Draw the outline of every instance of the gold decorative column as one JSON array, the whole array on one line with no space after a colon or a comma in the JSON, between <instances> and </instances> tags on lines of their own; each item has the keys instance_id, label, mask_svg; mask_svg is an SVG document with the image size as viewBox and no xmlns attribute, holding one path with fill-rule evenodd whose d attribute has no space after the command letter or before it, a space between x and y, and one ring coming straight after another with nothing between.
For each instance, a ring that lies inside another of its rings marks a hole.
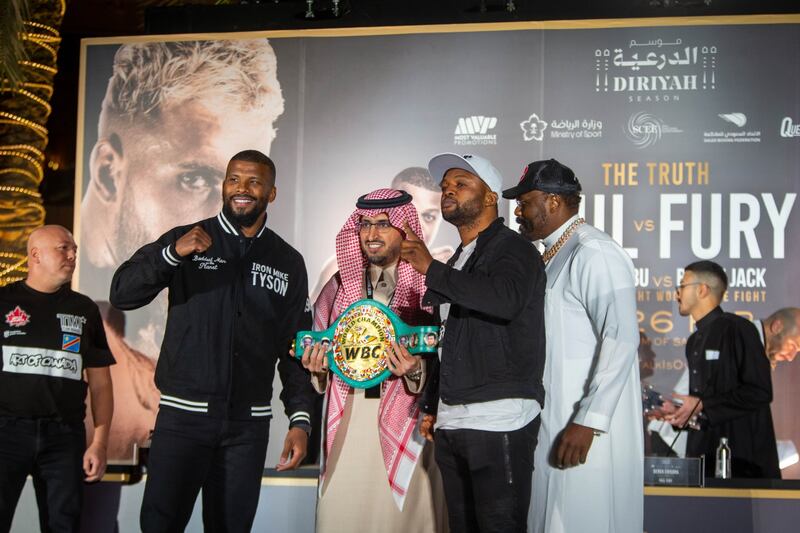
<instances>
[{"instance_id":1,"label":"gold decorative column","mask_svg":"<svg viewBox=\"0 0 800 533\"><path fill-rule=\"evenodd\" d=\"M0 285L25 278L27 272L26 255L26 241L31 231L44 223L45 213L41 195L38 188L44 176L45 151L48 141L47 120L51 111L49 101L53 92L53 80L57 71L56 64L58 47L60 43L59 29L65 10L65 0L28 0L27 7L29 16L22 21L22 31L17 34L27 57L15 58L22 78L16 84L7 78L0 79ZM4 4L12 3L16 0L0 0Z\"/></svg>"}]
</instances>

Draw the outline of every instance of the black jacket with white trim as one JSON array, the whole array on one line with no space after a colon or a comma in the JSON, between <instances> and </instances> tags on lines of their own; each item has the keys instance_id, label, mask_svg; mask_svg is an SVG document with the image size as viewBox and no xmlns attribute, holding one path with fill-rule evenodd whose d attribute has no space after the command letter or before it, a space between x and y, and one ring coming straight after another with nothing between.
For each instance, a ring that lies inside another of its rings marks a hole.
<instances>
[{"instance_id":1,"label":"black jacket with white trim","mask_svg":"<svg viewBox=\"0 0 800 533\"><path fill-rule=\"evenodd\" d=\"M464 247L460 245L447 264L434 260L427 271L425 281L428 289L423 298L423 305L439 306L444 303L451 303L440 345L442 352L438 373L432 371L420 404L423 411L434 415L437 411L439 398L447 405L468 404L510 398L534 399L544 406L545 392L542 382L545 360L544 305L546 278L543 261L535 247L517 233L506 227L503 218L498 218L478 235L475 249L460 271L453 267Z\"/></svg>"},{"instance_id":2,"label":"black jacket with white trim","mask_svg":"<svg viewBox=\"0 0 800 533\"><path fill-rule=\"evenodd\" d=\"M303 259L299 253L265 225L256 236L247 239L221 212L216 217L170 230L153 243L143 246L116 271L112 280L110 302L119 309L130 310L146 305L164 288L169 288L169 307L165 334L156 370L155 382L161 393L161 405L216 417L239 419L271 416L272 386L276 361L283 386L281 397L292 426L309 424L315 395L307 373L288 353L290 342L298 330L311 329L311 313L307 298L307 275ZM182 258L175 251L175 242L198 224L212 238L209 250Z\"/></svg>"}]
</instances>

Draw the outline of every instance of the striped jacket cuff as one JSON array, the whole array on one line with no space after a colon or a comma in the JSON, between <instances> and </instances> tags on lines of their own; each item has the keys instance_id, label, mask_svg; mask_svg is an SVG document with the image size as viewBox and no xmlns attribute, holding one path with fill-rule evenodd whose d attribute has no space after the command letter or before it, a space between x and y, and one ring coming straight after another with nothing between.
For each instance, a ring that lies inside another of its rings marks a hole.
<instances>
[{"instance_id":1,"label":"striped jacket cuff","mask_svg":"<svg viewBox=\"0 0 800 533\"><path fill-rule=\"evenodd\" d=\"M309 436L311 433L311 421L310 414L305 411L298 411L289 416L289 429L297 427L303 429Z\"/></svg>"},{"instance_id":2,"label":"striped jacket cuff","mask_svg":"<svg viewBox=\"0 0 800 533\"><path fill-rule=\"evenodd\" d=\"M177 253L175 249L174 244L171 244L162 249L161 253L163 258L169 265L174 266L178 266L182 259Z\"/></svg>"},{"instance_id":3,"label":"striped jacket cuff","mask_svg":"<svg viewBox=\"0 0 800 533\"><path fill-rule=\"evenodd\" d=\"M272 417L272 409L270 405L264 406L252 406L250 412L252 417Z\"/></svg>"}]
</instances>

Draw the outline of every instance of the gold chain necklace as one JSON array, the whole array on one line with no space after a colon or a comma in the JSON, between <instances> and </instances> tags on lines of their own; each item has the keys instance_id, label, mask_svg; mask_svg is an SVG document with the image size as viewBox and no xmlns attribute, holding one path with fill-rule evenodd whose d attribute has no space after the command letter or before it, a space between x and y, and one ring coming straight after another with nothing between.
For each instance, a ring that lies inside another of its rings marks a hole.
<instances>
[{"instance_id":1,"label":"gold chain necklace","mask_svg":"<svg viewBox=\"0 0 800 533\"><path fill-rule=\"evenodd\" d=\"M558 252L560 249L567 241L579 226L585 223L585 219L581 218L578 218L565 230L555 244L545 251L542 257L545 264L549 262Z\"/></svg>"}]
</instances>

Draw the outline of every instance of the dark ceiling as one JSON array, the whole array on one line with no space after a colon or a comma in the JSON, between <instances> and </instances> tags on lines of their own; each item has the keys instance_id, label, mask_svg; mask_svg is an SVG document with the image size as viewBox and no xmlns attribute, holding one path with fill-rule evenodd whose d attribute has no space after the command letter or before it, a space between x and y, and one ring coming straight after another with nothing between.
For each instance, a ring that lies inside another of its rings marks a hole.
<instances>
[{"instance_id":1,"label":"dark ceiling","mask_svg":"<svg viewBox=\"0 0 800 533\"><path fill-rule=\"evenodd\" d=\"M508 0L340 0L340 18L331 18L330 10L335 0L315 0L311 2L317 15L313 21L304 17L309 0L197 0L190 2L175 0L76 0L69 2L63 28L65 34L85 36L161 33L287 29L318 27L427 24L499 21L684 16L744 14L794 13L800 10L797 0L675 0L513 0L514 11L507 11Z\"/></svg>"},{"instance_id":2,"label":"dark ceiling","mask_svg":"<svg viewBox=\"0 0 800 533\"><path fill-rule=\"evenodd\" d=\"M798 0L765 1L739 0L563 0L556 1L536 0L400 0L340 0L339 17L331 17L332 0L313 1L314 8L317 12L313 21L304 17L308 2L303 0L289 1L261 0L260 4L247 5L156 7L149 9L145 18L145 27L149 33L311 28L316 27L338 27L517 21L711 15L765 13L789 13L798 9Z\"/></svg>"}]
</instances>

